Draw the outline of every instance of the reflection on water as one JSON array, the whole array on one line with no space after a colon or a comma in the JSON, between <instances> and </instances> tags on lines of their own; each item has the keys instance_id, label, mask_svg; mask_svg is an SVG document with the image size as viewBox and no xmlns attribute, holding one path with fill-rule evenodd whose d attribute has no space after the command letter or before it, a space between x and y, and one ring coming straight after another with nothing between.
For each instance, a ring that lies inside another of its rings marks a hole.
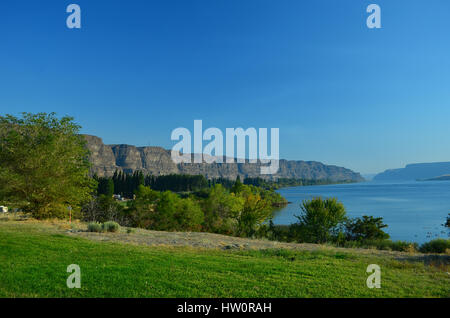
<instances>
[{"instance_id":1,"label":"reflection on water","mask_svg":"<svg viewBox=\"0 0 450 318\"><path fill-rule=\"evenodd\" d=\"M414 181L399 183L383 183L369 182L352 184L296 187L282 189L278 191L292 203L276 212L273 220L275 224L290 224L297 221L295 215L301 214L300 205L302 201L316 197L335 197L345 204L349 217L358 217L364 215L370 215L383 218L384 222L388 225L387 231L393 240L415 241L421 243L440 237L445 238L449 237L450 231L443 226L450 209L450 181L418 182Z\"/></svg>"}]
</instances>

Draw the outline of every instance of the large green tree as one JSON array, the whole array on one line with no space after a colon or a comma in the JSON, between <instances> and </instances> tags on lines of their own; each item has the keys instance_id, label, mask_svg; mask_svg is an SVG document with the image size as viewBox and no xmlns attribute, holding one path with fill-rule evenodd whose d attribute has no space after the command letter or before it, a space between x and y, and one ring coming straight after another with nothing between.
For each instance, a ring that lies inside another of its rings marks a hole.
<instances>
[{"instance_id":1,"label":"large green tree","mask_svg":"<svg viewBox=\"0 0 450 318\"><path fill-rule=\"evenodd\" d=\"M319 197L303 201L301 206L302 214L295 217L299 220L295 227L301 241L316 243L324 243L332 239L337 236L343 226L343 223L346 219L346 211L344 205L335 198L329 198L323 199Z\"/></svg>"},{"instance_id":2,"label":"large green tree","mask_svg":"<svg viewBox=\"0 0 450 318\"><path fill-rule=\"evenodd\" d=\"M84 138L77 133L81 127L74 123L72 117L57 118L55 114L40 113L36 114L23 113L20 118L10 115L0 116L0 196L32 213L37 218L60 216L65 214L69 205L76 209L84 201L89 198L90 194L95 186L95 182L89 175L88 151L86 147Z\"/></svg>"}]
</instances>

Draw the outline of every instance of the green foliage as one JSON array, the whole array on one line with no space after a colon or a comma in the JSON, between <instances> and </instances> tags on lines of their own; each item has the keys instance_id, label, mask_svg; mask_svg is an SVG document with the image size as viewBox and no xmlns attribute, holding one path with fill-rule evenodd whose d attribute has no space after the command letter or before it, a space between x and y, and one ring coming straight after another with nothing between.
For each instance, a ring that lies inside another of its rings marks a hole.
<instances>
[{"instance_id":1,"label":"green foliage","mask_svg":"<svg viewBox=\"0 0 450 318\"><path fill-rule=\"evenodd\" d=\"M118 223L111 221L107 221L109 222L104 222L103 224L98 222L92 222L88 223L87 230L89 232L99 232L97 233L104 232L118 232L118 231L120 227Z\"/></svg>"},{"instance_id":2,"label":"green foliage","mask_svg":"<svg viewBox=\"0 0 450 318\"><path fill-rule=\"evenodd\" d=\"M415 243L404 241L378 240L377 240L373 242L374 246L376 246L384 243L388 250L404 252L416 252L419 248L417 243ZM380 249L382 248L377 248Z\"/></svg>"},{"instance_id":3,"label":"green foliage","mask_svg":"<svg viewBox=\"0 0 450 318\"><path fill-rule=\"evenodd\" d=\"M236 194L242 191L242 190L244 186L241 181L240 178L239 174L236 178L235 182L232 188L231 187L231 192L236 193Z\"/></svg>"},{"instance_id":4,"label":"green foliage","mask_svg":"<svg viewBox=\"0 0 450 318\"><path fill-rule=\"evenodd\" d=\"M216 184L211 189L206 199L202 203L202 208L205 215L204 230L206 231L224 234L233 234L236 227L236 220L244 205L244 198L237 196L233 193L230 192L220 184Z\"/></svg>"},{"instance_id":5,"label":"green foliage","mask_svg":"<svg viewBox=\"0 0 450 318\"><path fill-rule=\"evenodd\" d=\"M136 200L131 203L129 210L124 213L128 225L132 225L149 229L179 230L184 228L231 235L248 236L261 236L266 229L265 223L272 215L274 208L287 204L286 199L274 191L274 187L269 187L270 182L260 178L246 179L246 182L255 184L243 184L238 176L234 182L222 178L207 180L201 175L184 175L146 176L144 180L145 188L139 180L140 175L135 173L133 176L117 171L113 177L115 192L123 193L129 193L131 188L136 195ZM201 209L203 221L200 225L194 224L201 218L198 213L197 204ZM163 194L159 191L176 191L178 195ZM176 206L183 207L178 214L174 210ZM180 217L185 221L173 220ZM129 189L124 192L119 192L124 189Z\"/></svg>"},{"instance_id":6,"label":"green foliage","mask_svg":"<svg viewBox=\"0 0 450 318\"><path fill-rule=\"evenodd\" d=\"M99 196L102 195L109 196L107 197L112 197L114 193L114 184L113 179L109 178L98 178L98 182L97 193Z\"/></svg>"},{"instance_id":7,"label":"green foliage","mask_svg":"<svg viewBox=\"0 0 450 318\"><path fill-rule=\"evenodd\" d=\"M136 200L130 205L130 214L135 226L156 230L173 231L197 231L201 230L201 225L204 219L203 213L198 203L193 198L182 198L174 192L167 191L160 193L147 187L140 186L136 194Z\"/></svg>"},{"instance_id":8,"label":"green foliage","mask_svg":"<svg viewBox=\"0 0 450 318\"><path fill-rule=\"evenodd\" d=\"M140 171L136 171L132 174L125 173L121 171L115 171L115 172L112 178L106 178L112 181L113 185L114 193L122 195L124 197L131 199L136 191L140 185L144 185L145 181L144 174Z\"/></svg>"},{"instance_id":9,"label":"green foliage","mask_svg":"<svg viewBox=\"0 0 450 318\"><path fill-rule=\"evenodd\" d=\"M156 203L159 199L160 193L142 185L140 185L136 191L136 199L131 202L129 209L126 214L129 220L129 225L132 226L149 229L153 229L153 220L155 217L155 213Z\"/></svg>"},{"instance_id":10,"label":"green foliage","mask_svg":"<svg viewBox=\"0 0 450 318\"><path fill-rule=\"evenodd\" d=\"M262 236L265 229L264 222L268 220L273 214L273 206L280 202L284 202L285 199L272 190L266 190L262 188L250 185L243 185L238 178L230 191L221 185L217 184L211 188L208 198L203 203L203 209L205 212L205 230L218 233L229 234L247 237L254 236Z\"/></svg>"},{"instance_id":11,"label":"green foliage","mask_svg":"<svg viewBox=\"0 0 450 318\"><path fill-rule=\"evenodd\" d=\"M284 242L288 242L301 241L298 237L297 228L296 224L290 225L275 225L270 219L268 227L266 224L266 229L261 229L266 233L261 233L260 237L265 237L271 240L279 241Z\"/></svg>"},{"instance_id":12,"label":"green foliage","mask_svg":"<svg viewBox=\"0 0 450 318\"><path fill-rule=\"evenodd\" d=\"M242 210L239 214L237 218L237 229L236 234L239 236L248 237L252 237L257 233L258 227L272 215L272 211L271 207L268 202L261 198L259 194L250 193L244 196L244 205Z\"/></svg>"},{"instance_id":13,"label":"green foliage","mask_svg":"<svg viewBox=\"0 0 450 318\"><path fill-rule=\"evenodd\" d=\"M113 221L109 221L104 223L103 222L102 227L103 231L108 232L118 232L120 227L119 224Z\"/></svg>"},{"instance_id":14,"label":"green foliage","mask_svg":"<svg viewBox=\"0 0 450 318\"><path fill-rule=\"evenodd\" d=\"M10 115L0 116L0 195L10 202L33 214L35 218L58 217L63 217L67 215L67 206L71 206L76 210L82 203L88 199L95 186L95 181L88 176L89 169L88 154L84 138L77 134L80 127L73 122L73 118L69 117L57 118L54 113L49 114L43 113L34 114L23 113L21 119Z\"/></svg>"},{"instance_id":15,"label":"green foliage","mask_svg":"<svg viewBox=\"0 0 450 318\"><path fill-rule=\"evenodd\" d=\"M425 253L445 253L449 252L450 248L450 239L436 239L429 242L425 243L420 246L420 252Z\"/></svg>"},{"instance_id":16,"label":"green foliage","mask_svg":"<svg viewBox=\"0 0 450 318\"><path fill-rule=\"evenodd\" d=\"M313 243L324 243L329 241L336 237L340 230L341 225L346 219L346 213L344 205L335 198L331 198L323 199L319 197L308 201L304 201L301 207L303 213L299 216L296 216L299 221L296 225L296 231L300 240Z\"/></svg>"},{"instance_id":17,"label":"green foliage","mask_svg":"<svg viewBox=\"0 0 450 318\"><path fill-rule=\"evenodd\" d=\"M190 198L182 199L176 194L170 191L161 192L158 202L157 201L155 212L151 215L153 228L158 230L177 231L191 231L200 230L201 224L203 221L203 213L197 203Z\"/></svg>"},{"instance_id":18,"label":"green foliage","mask_svg":"<svg viewBox=\"0 0 450 318\"><path fill-rule=\"evenodd\" d=\"M388 227L383 223L383 219L381 217L377 218L370 216L365 216L365 215L361 218L357 218L349 219L345 224L347 235L347 240L360 240L358 241L367 240L381 240L388 239L390 236L381 229Z\"/></svg>"},{"instance_id":19,"label":"green foliage","mask_svg":"<svg viewBox=\"0 0 450 318\"><path fill-rule=\"evenodd\" d=\"M199 191L200 195L183 196L170 191L160 192L152 190L148 187L140 186L136 192L136 199L131 203L126 215L131 221L131 225L154 230L179 231L205 231L224 234L244 236L253 236L257 234L259 228L272 214L272 205L277 196L270 195L267 190L241 184L237 193L231 192L220 184L216 184L208 190Z\"/></svg>"},{"instance_id":20,"label":"green foliage","mask_svg":"<svg viewBox=\"0 0 450 318\"><path fill-rule=\"evenodd\" d=\"M360 240L348 241L340 242L339 246L349 248L374 248L380 250L384 250L404 252L416 252L419 248L417 243L408 242L404 241L393 241L386 239L381 240Z\"/></svg>"},{"instance_id":21,"label":"green foliage","mask_svg":"<svg viewBox=\"0 0 450 318\"><path fill-rule=\"evenodd\" d=\"M273 240L289 242L332 243L338 246L347 247L355 247L374 248L387 250L404 251L413 251L418 249L417 244L413 243L398 241L395 242L388 240L389 236L382 229L388 226L383 223L382 218L375 218L371 216L364 216L360 218L347 219L344 205L333 198L329 199L315 198L310 201L304 201L301 207L303 214L297 217L300 222L289 225L274 225L272 221L264 228L260 229L258 235Z\"/></svg>"},{"instance_id":22,"label":"green foliage","mask_svg":"<svg viewBox=\"0 0 450 318\"><path fill-rule=\"evenodd\" d=\"M103 232L103 228L101 223L95 222L89 222L87 228L88 232Z\"/></svg>"},{"instance_id":23,"label":"green foliage","mask_svg":"<svg viewBox=\"0 0 450 318\"><path fill-rule=\"evenodd\" d=\"M160 191L189 192L192 191L197 191L202 189L208 187L208 182L206 178L202 175L171 174L172 175L158 176L149 176L145 178L145 185L150 187L155 190Z\"/></svg>"},{"instance_id":24,"label":"green foliage","mask_svg":"<svg viewBox=\"0 0 450 318\"><path fill-rule=\"evenodd\" d=\"M247 185L252 185L266 189L277 189L285 187L305 186L316 185L334 184L338 182L330 180L324 179L306 179L284 178L279 178L276 180L267 180L259 177L253 178L248 177L244 179L243 183ZM341 181L338 183L351 183L355 181L350 180L345 181Z\"/></svg>"},{"instance_id":25,"label":"green foliage","mask_svg":"<svg viewBox=\"0 0 450 318\"><path fill-rule=\"evenodd\" d=\"M221 178L215 178L208 180L208 183L209 187L212 187L216 185L216 184L220 184L227 189L231 189L235 183L236 182L227 178L219 177Z\"/></svg>"}]
</instances>

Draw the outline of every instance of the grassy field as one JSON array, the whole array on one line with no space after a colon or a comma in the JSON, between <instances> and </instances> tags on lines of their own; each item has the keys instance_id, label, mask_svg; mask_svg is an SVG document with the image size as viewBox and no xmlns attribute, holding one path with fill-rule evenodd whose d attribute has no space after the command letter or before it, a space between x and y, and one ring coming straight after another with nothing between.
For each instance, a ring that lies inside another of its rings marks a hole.
<instances>
[{"instance_id":1,"label":"grassy field","mask_svg":"<svg viewBox=\"0 0 450 318\"><path fill-rule=\"evenodd\" d=\"M34 222L0 221L0 297L450 297L450 277L445 268L437 268L418 263L399 261L387 256L361 254L357 252L315 251L264 250L254 251L227 251L215 249L198 249L187 247L165 247L139 246L131 244L101 242L66 235L64 231L46 223ZM379 264L381 271L381 289L369 289L366 285L367 274L366 269L369 264ZM70 274L66 270L69 264L78 264L81 269L81 289L68 289L65 280Z\"/></svg>"}]
</instances>

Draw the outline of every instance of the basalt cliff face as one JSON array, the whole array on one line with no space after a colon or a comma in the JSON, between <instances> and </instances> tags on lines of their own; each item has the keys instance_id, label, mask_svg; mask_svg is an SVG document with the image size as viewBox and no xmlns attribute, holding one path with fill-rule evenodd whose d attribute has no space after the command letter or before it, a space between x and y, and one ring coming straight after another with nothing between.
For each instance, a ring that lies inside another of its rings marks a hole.
<instances>
[{"instance_id":1,"label":"basalt cliff face","mask_svg":"<svg viewBox=\"0 0 450 318\"><path fill-rule=\"evenodd\" d=\"M135 171L141 171L145 174L159 175L176 174L204 175L207 178L217 178L221 177L231 179L235 179L238 175L242 178L249 177L260 177L268 179L287 178L297 178L321 180L327 179L335 182L352 181L356 182L364 180L359 173L356 173L346 168L323 164L319 162L309 161L296 161L280 160L278 173L273 175L261 175L260 172L261 163L214 163L210 164L206 163L183 163L177 164L172 161L170 150L159 147L138 147L130 145L105 145L99 137L88 135L84 135L87 141L87 146L91 152L90 159L92 164L91 173L100 176L112 176L116 170L131 173Z\"/></svg>"}]
</instances>

